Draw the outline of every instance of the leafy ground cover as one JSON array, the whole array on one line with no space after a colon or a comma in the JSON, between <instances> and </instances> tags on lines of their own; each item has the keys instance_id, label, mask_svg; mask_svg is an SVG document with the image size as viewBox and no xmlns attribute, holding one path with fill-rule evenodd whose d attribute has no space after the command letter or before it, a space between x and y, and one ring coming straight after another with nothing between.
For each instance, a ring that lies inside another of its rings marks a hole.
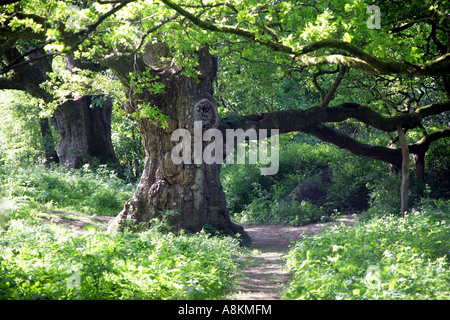
<instances>
[{"instance_id":1,"label":"leafy ground cover","mask_svg":"<svg viewBox=\"0 0 450 320\"><path fill-rule=\"evenodd\" d=\"M68 172L61 168L48 169L38 166L25 168L1 169L2 195L3 199L0 212L0 299L194 299L216 299L221 297L233 287L235 278L239 276L240 264L238 257L244 253L237 240L227 237L212 237L206 231L195 235L163 233L161 224L147 231L133 233L106 233L105 228L91 227L81 232L74 232L69 228L48 221L52 215L51 211L62 212L84 212L89 216L118 214L125 198L131 196L132 186L126 184L105 168L73 170Z\"/></svg>"},{"instance_id":2,"label":"leafy ground cover","mask_svg":"<svg viewBox=\"0 0 450 320\"><path fill-rule=\"evenodd\" d=\"M213 236L208 228L196 235L181 234L177 235L165 232L163 222L153 222L153 229L134 233L106 233L104 225L98 224L78 232L51 221L76 217L75 213L93 218L116 214L124 200L131 196L134 186L126 183L105 167L93 169L86 167L68 172L62 168L48 168L37 166L11 168L4 165L0 170L2 200L0 206L0 299L226 299L240 281L246 259L240 259L253 253L240 247L237 239ZM360 221L352 227L338 226L327 228L315 235L305 237L291 246L290 251L285 253L290 275L283 299L450 299L450 277L448 252L450 248L449 201L424 198L420 206L405 217L372 213L379 207L373 206L371 214L362 215ZM308 211L306 205L304 215L298 217L292 210L292 218L305 219Z\"/></svg>"},{"instance_id":3,"label":"leafy ground cover","mask_svg":"<svg viewBox=\"0 0 450 320\"><path fill-rule=\"evenodd\" d=\"M341 226L325 229L313 236L307 237L293 247L288 255L288 265L293 275L293 279L285 295L288 299L349 299L353 300L366 299L412 299L417 300L428 299L433 300L450 299L450 279L449 258L450 246L449 201L434 201L432 207L429 202L420 210L413 211L405 217L387 216L372 218L350 227Z\"/></svg>"},{"instance_id":4,"label":"leafy ground cover","mask_svg":"<svg viewBox=\"0 0 450 320\"><path fill-rule=\"evenodd\" d=\"M237 241L229 238L211 238L204 234L175 236L171 234L162 234L154 230L138 233L108 234L104 232L77 234L69 233L62 228L29 220L14 220L6 232L0 234L0 299L157 299L214 299L220 297L233 286L234 280L238 273L237 256L241 253Z\"/></svg>"},{"instance_id":5,"label":"leafy ground cover","mask_svg":"<svg viewBox=\"0 0 450 320\"><path fill-rule=\"evenodd\" d=\"M117 173L105 166L90 168L89 164L78 170L68 170L59 166L48 168L38 165L30 165L21 167L1 166L0 171L1 187L0 192L4 199L9 199L10 205L26 216L34 213L47 211L74 212L96 214L110 216L115 215L121 210L123 203L131 197L135 188L135 184L127 183L117 177Z\"/></svg>"}]
</instances>

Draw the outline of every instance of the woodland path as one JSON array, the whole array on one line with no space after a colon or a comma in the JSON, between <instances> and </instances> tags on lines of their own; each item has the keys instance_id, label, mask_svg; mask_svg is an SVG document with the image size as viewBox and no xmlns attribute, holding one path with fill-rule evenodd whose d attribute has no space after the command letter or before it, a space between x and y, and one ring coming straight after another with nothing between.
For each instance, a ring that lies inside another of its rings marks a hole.
<instances>
[{"instance_id":1,"label":"woodland path","mask_svg":"<svg viewBox=\"0 0 450 320\"><path fill-rule=\"evenodd\" d=\"M281 299L282 293L290 278L289 272L285 267L285 256L288 252L292 242L301 240L304 234L314 234L327 225L346 223L344 224L353 224L356 220L353 216L348 216L342 216L333 222L323 223L316 223L298 227L286 225L242 225L251 237L253 241L251 249L255 249L252 254L245 257L246 270L243 270L244 276L239 281L236 290L229 295L226 299L233 300L276 300ZM107 223L115 217L99 216L90 216L85 214L69 213L60 213L52 212L46 214L41 217L42 220L56 223L64 225L73 231L79 233L86 231L86 227L94 225L101 229L106 229Z\"/></svg>"},{"instance_id":2,"label":"woodland path","mask_svg":"<svg viewBox=\"0 0 450 320\"><path fill-rule=\"evenodd\" d=\"M282 293L290 278L289 273L285 266L285 255L288 253L290 244L294 241L300 241L305 234L314 234L327 225L334 224L352 224L356 221L354 217L349 215L341 217L334 222L324 223L316 223L298 227L283 225L242 225L251 237L253 241L252 248L257 250L250 256L245 258L247 267L244 271L244 277L239 281L237 289L226 299L235 300L276 300L281 299Z\"/></svg>"}]
</instances>

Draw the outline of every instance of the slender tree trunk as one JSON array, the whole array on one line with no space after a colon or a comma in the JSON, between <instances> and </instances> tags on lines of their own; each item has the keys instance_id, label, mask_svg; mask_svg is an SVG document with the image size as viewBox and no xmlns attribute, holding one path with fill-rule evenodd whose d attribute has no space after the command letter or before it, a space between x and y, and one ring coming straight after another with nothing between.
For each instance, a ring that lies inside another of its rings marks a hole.
<instances>
[{"instance_id":1,"label":"slender tree trunk","mask_svg":"<svg viewBox=\"0 0 450 320\"><path fill-rule=\"evenodd\" d=\"M45 165L47 166L51 163L58 163L59 159L55 148L55 143L53 135L51 131L50 123L48 118L41 118L39 122L40 122L40 128L42 140L42 148L44 152L45 158Z\"/></svg>"},{"instance_id":2,"label":"slender tree trunk","mask_svg":"<svg viewBox=\"0 0 450 320\"><path fill-rule=\"evenodd\" d=\"M103 164L112 163L118 163L113 147L111 139L111 122L112 104L109 100L101 107L92 107L92 96L84 96L76 100L68 100L57 108L51 119L52 124L61 136L61 141L57 148L57 151L60 163L68 167L79 167L86 162L86 156L95 157Z\"/></svg>"},{"instance_id":3,"label":"slender tree trunk","mask_svg":"<svg viewBox=\"0 0 450 320\"><path fill-rule=\"evenodd\" d=\"M413 154L414 166L415 177L418 181L423 182L425 182L425 152L423 153Z\"/></svg>"},{"instance_id":4,"label":"slender tree trunk","mask_svg":"<svg viewBox=\"0 0 450 320\"><path fill-rule=\"evenodd\" d=\"M158 77L165 86L165 92L157 95L145 93L133 98L141 103L158 106L159 110L169 117L168 127L164 129L152 120L144 117L138 118L142 140L146 155L143 173L139 184L133 198L126 202L123 210L109 226L109 230L121 229L130 224L148 223L153 219L167 218L173 231L183 230L190 232L199 232L205 225L209 225L227 234L233 235L240 234L244 244L250 244L250 239L241 227L231 222L226 204L225 195L220 182L220 164L193 164L195 162L176 164L172 161L171 152L180 141L171 141L171 134L176 129L186 129L190 134L192 144L194 140L194 120L203 120L203 130L213 127L218 124L217 106L213 98L213 82L216 70L214 58L205 50L201 50L198 54L199 59L198 80L181 74L181 69L173 66L166 66L159 68ZM147 51L146 62L147 66L154 64L150 55L151 46ZM135 110L129 107L127 111L131 113Z\"/></svg>"},{"instance_id":5,"label":"slender tree trunk","mask_svg":"<svg viewBox=\"0 0 450 320\"><path fill-rule=\"evenodd\" d=\"M401 146L402 154L402 180L400 192L401 200L401 213L404 214L408 211L408 204L409 182L410 171L409 168L409 151L404 131L398 124L397 129L399 136L399 141Z\"/></svg>"}]
</instances>

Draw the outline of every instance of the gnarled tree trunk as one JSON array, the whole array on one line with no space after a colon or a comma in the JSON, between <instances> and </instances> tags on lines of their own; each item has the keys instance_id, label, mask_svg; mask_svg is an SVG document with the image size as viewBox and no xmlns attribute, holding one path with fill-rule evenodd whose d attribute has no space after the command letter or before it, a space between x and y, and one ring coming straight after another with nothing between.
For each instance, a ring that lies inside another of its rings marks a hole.
<instances>
[{"instance_id":1,"label":"gnarled tree trunk","mask_svg":"<svg viewBox=\"0 0 450 320\"><path fill-rule=\"evenodd\" d=\"M118 163L111 140L111 120L112 104L109 99L102 107L91 108L92 96L83 96L82 98L67 101L59 106L54 113L50 121L61 136L61 141L55 153L53 136L47 119L41 119L40 125L46 164L59 161L69 167L78 167L85 163L86 156L95 157L102 163ZM32 61L28 64L20 63L12 71L12 76L8 80L1 83L1 89L12 89L23 90L35 97L43 99L46 103L53 100L53 96L40 86L49 79L47 74L52 71L51 59L46 59L44 49L35 49L28 57ZM99 70L100 66L92 63L82 63L69 55L66 60L66 68L72 71L74 67L87 68L95 71ZM3 53L3 59L8 63L18 60L23 60L18 50L13 47Z\"/></svg>"},{"instance_id":2,"label":"gnarled tree trunk","mask_svg":"<svg viewBox=\"0 0 450 320\"><path fill-rule=\"evenodd\" d=\"M127 201L123 210L110 225L109 229L123 228L130 224L146 222L166 216L175 232L182 229L188 232L199 232L205 225L209 225L221 231L231 235L241 234L244 243L250 243L250 239L241 227L231 222L224 193L220 181L220 164L194 164L192 151L190 163L175 164L172 160L172 151L179 141L171 141L171 134L176 129L187 129L191 136L191 142L194 143L194 121L202 120L203 130L216 126L219 121L213 96L213 82L216 72L215 59L205 50L200 50L199 55L198 80L183 75L177 66L157 62L156 50L163 56L167 56L169 50L159 43L147 47L145 58L146 67L151 67L165 87L165 92L158 94L151 94L147 92L129 98L136 102L135 109L128 105L127 110L131 115L139 104L154 105L169 117L168 126L164 129L152 119L141 117L137 118L146 155L144 169L141 179L133 198Z\"/></svg>"},{"instance_id":3,"label":"gnarled tree trunk","mask_svg":"<svg viewBox=\"0 0 450 320\"><path fill-rule=\"evenodd\" d=\"M111 140L111 123L112 103L108 99L103 106L92 106L92 96L84 96L75 100L69 100L59 106L55 111L51 119L51 123L61 136L61 141L57 148L57 151L60 163L68 167L79 167L86 162L86 156L96 157L102 164L113 163L118 163Z\"/></svg>"}]
</instances>

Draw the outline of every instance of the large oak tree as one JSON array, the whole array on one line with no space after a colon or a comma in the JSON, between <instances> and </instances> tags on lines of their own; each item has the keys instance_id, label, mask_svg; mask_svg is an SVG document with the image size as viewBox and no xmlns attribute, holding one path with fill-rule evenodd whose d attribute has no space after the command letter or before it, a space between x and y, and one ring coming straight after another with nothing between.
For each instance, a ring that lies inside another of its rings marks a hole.
<instances>
[{"instance_id":1,"label":"large oak tree","mask_svg":"<svg viewBox=\"0 0 450 320\"><path fill-rule=\"evenodd\" d=\"M449 136L448 121L450 90L450 8L445 1L412 1L401 4L395 1L381 1L376 8L371 1L276 1L262 2L250 0L219 1L119 0L66 2L41 0L36 2L12 1L4 10L0 34L6 37L14 37L19 34L37 38L47 55L70 54L79 60L94 62L112 71L122 90L124 110L139 123L146 154L145 169L134 197L127 202L115 223L124 226L131 222L147 222L156 217L166 216L175 228L198 232L206 223L230 233L246 233L230 221L219 179L220 164L174 164L169 155L176 143L169 138L175 129L184 128L192 132L199 102L206 101L204 127L216 127L223 132L227 129L279 129L280 133L303 132L362 156L383 161L408 174L407 160L412 153L417 177L424 179L425 154L432 142ZM263 98L271 95L261 89L262 79L270 79L274 88L281 79L287 79L298 84L300 103L265 103ZM377 130L386 134L390 141L361 141L344 130L343 123L362 123L360 130ZM243 90L249 96L263 97L260 104L242 102ZM221 102L227 116L218 118L216 98ZM213 92L218 67L219 72L218 91ZM257 75L248 70L258 70ZM404 202L401 210L408 208Z\"/></svg>"}]
</instances>

